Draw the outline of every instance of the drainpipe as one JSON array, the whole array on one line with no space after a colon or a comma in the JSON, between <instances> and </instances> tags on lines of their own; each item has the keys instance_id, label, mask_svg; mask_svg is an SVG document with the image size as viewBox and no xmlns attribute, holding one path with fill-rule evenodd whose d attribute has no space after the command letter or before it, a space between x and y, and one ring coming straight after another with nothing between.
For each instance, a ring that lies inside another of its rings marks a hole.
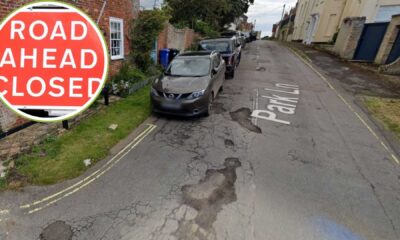
<instances>
[{"instance_id":1,"label":"drainpipe","mask_svg":"<svg viewBox=\"0 0 400 240\"><path fill-rule=\"evenodd\" d=\"M281 17L281 21L282 21L284 17L286 4L284 4L283 7L282 16Z\"/></svg>"},{"instance_id":2,"label":"drainpipe","mask_svg":"<svg viewBox=\"0 0 400 240\"><path fill-rule=\"evenodd\" d=\"M107 2L106 0L103 2L103 5L97 20L97 24L99 24L100 21L105 9Z\"/></svg>"},{"instance_id":3,"label":"drainpipe","mask_svg":"<svg viewBox=\"0 0 400 240\"><path fill-rule=\"evenodd\" d=\"M103 93L105 104L107 107L109 104L109 89L108 87L104 87L102 91L103 91ZM97 20L97 25L98 25L100 21L102 16L103 16L104 12L107 2L106 0L103 3L103 5ZM68 129L68 122L64 123L63 121L63 127L66 129Z\"/></svg>"}]
</instances>

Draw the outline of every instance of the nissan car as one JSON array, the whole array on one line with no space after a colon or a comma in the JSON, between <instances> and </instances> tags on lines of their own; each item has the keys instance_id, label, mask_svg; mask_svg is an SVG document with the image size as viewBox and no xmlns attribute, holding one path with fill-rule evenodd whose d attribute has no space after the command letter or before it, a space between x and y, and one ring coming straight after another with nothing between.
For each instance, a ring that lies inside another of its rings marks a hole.
<instances>
[{"instance_id":1,"label":"nissan car","mask_svg":"<svg viewBox=\"0 0 400 240\"><path fill-rule=\"evenodd\" d=\"M215 51L211 52L203 52L191 52L178 55L170 64L164 73L157 79L153 82L151 90L151 96L153 112L164 114L184 116L189 116L210 115L212 107L212 103L222 89L225 78L226 65L219 53Z\"/></svg>"}]
</instances>

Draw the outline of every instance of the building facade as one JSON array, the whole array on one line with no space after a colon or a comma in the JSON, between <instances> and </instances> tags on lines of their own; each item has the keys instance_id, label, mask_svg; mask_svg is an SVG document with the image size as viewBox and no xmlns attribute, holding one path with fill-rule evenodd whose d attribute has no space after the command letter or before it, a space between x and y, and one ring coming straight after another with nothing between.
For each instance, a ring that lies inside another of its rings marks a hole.
<instances>
[{"instance_id":1,"label":"building facade","mask_svg":"<svg viewBox=\"0 0 400 240\"><path fill-rule=\"evenodd\" d=\"M129 33L132 20L137 17L139 8L139 0L84 0L64 0L64 2L71 4L79 8L89 15L99 26L105 37L108 47L110 55L110 75L112 75L119 71L119 69L123 61L130 53L130 40ZM0 132L5 132L22 124L26 121L17 116L0 103ZM0 19L4 19L9 14L16 9L26 4L33 2L32 0L21 0L17 1L13 0L2 0L0 3Z\"/></svg>"},{"instance_id":2,"label":"building facade","mask_svg":"<svg viewBox=\"0 0 400 240\"><path fill-rule=\"evenodd\" d=\"M351 1L347 0L347 2L343 14L342 20L349 17L366 17L366 23L381 22L388 22L391 20L392 16L400 13L400 0L367 0Z\"/></svg>"},{"instance_id":3,"label":"building facade","mask_svg":"<svg viewBox=\"0 0 400 240\"><path fill-rule=\"evenodd\" d=\"M300 0L296 16L300 16L295 20L294 35L293 40L302 42L307 44L316 43L322 43L331 41L336 33L341 19L344 8L346 4L346 0Z\"/></svg>"},{"instance_id":4,"label":"building facade","mask_svg":"<svg viewBox=\"0 0 400 240\"><path fill-rule=\"evenodd\" d=\"M332 41L337 33L344 19L351 17L366 17L366 23L381 22L390 22L392 15L400 14L400 0L299 0L294 28L293 41L300 41L307 44L316 43L327 43Z\"/></svg>"},{"instance_id":5,"label":"building facade","mask_svg":"<svg viewBox=\"0 0 400 240\"><path fill-rule=\"evenodd\" d=\"M273 31L275 31L274 37L278 39L278 40L287 41L292 41L293 39L294 26L294 22L296 17L296 7L291 9L290 10L290 11L284 15L283 19L276 25L279 27L274 27Z\"/></svg>"}]
</instances>

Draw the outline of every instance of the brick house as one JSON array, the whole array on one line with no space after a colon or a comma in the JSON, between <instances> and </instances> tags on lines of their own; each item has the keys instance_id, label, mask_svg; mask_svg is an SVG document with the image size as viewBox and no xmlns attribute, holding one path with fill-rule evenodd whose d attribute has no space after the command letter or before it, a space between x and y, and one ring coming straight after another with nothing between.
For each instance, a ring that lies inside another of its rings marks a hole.
<instances>
[{"instance_id":1,"label":"brick house","mask_svg":"<svg viewBox=\"0 0 400 240\"><path fill-rule=\"evenodd\" d=\"M99 21L99 26L104 35L109 48L111 58L109 75L113 75L118 71L125 57L129 55L130 51L130 46L129 33L132 20L137 17L139 10L139 0L64 0L62 1L74 5L82 10L90 16L95 22ZM0 102L0 133L5 132L22 124L26 121L20 118L8 110ZM33 2L32 0L2 0L0 3L0 19L5 18L9 13L25 4ZM112 28L113 34L110 33Z\"/></svg>"}]
</instances>

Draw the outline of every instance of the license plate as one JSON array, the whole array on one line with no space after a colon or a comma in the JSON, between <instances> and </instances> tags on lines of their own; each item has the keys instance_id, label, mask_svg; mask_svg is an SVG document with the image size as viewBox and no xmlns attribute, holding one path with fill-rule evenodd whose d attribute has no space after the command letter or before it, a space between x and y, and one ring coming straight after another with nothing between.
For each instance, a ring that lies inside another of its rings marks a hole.
<instances>
[{"instance_id":1,"label":"license plate","mask_svg":"<svg viewBox=\"0 0 400 240\"><path fill-rule=\"evenodd\" d=\"M181 104L178 102L165 102L161 104L162 107L167 109L176 110L180 110L181 108Z\"/></svg>"}]
</instances>

